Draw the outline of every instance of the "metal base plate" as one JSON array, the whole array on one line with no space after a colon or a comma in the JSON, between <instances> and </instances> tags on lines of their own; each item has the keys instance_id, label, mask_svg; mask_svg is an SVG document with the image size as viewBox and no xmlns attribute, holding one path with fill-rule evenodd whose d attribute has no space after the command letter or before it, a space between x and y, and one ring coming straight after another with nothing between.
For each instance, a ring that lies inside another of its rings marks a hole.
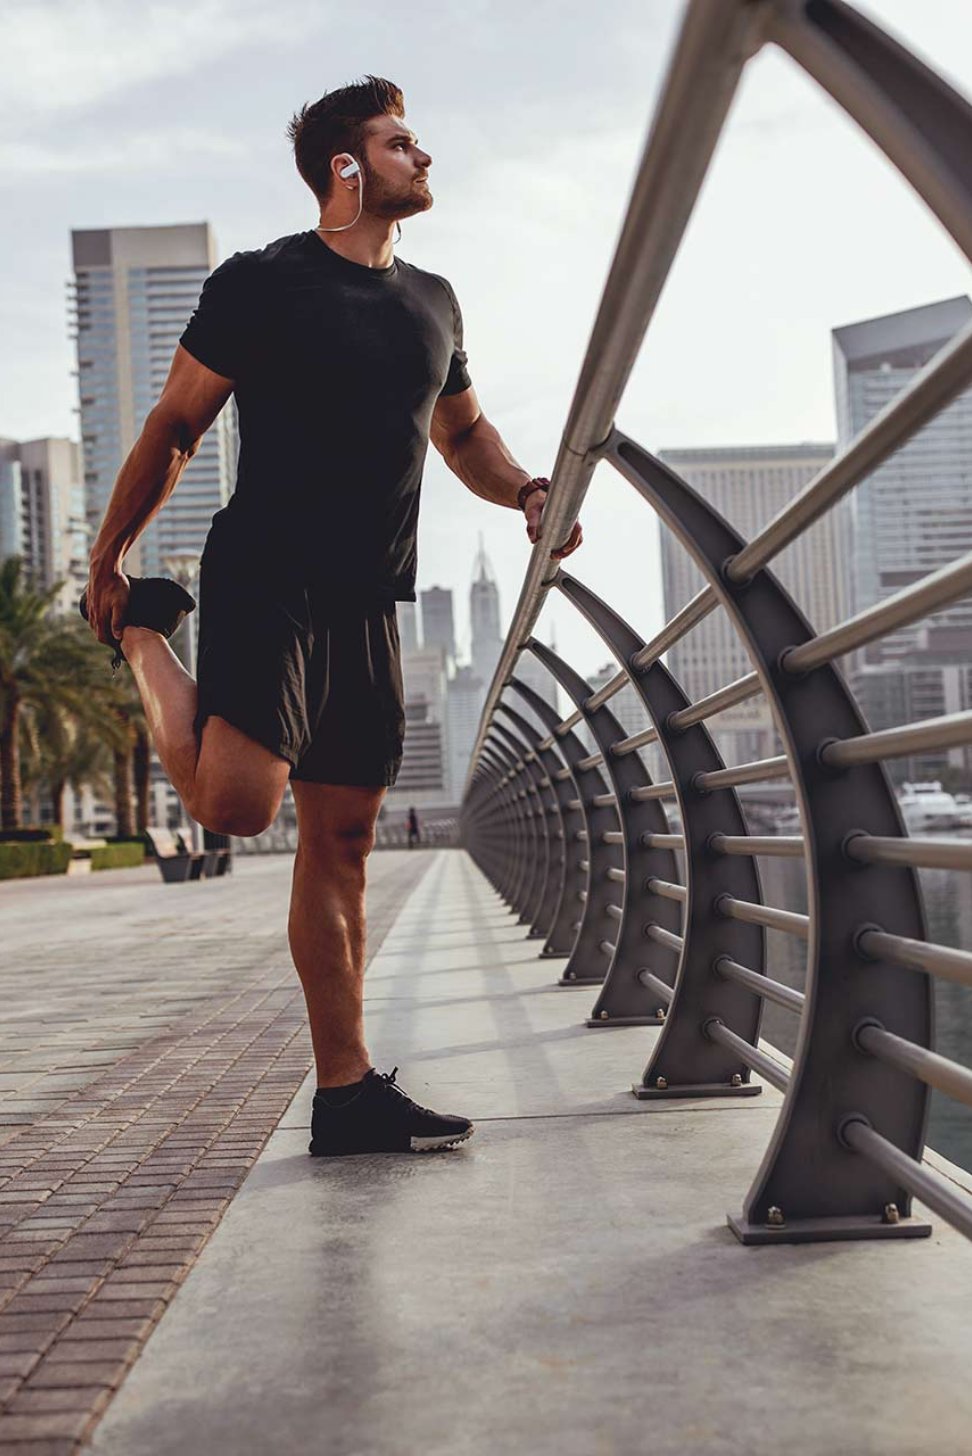
<instances>
[{"instance_id":1,"label":"metal base plate","mask_svg":"<svg viewBox=\"0 0 972 1456\"><path fill-rule=\"evenodd\" d=\"M893 1223L885 1223L880 1215L797 1219L777 1226L750 1223L742 1217L729 1213L726 1220L739 1241L745 1245L791 1243L846 1240L920 1238L930 1236L933 1227L928 1223L909 1218Z\"/></svg>"},{"instance_id":2,"label":"metal base plate","mask_svg":"<svg viewBox=\"0 0 972 1456\"><path fill-rule=\"evenodd\" d=\"M763 1089L761 1084L746 1083L736 1086L724 1083L706 1084L690 1084L672 1085L665 1088L659 1088L638 1083L633 1085L631 1090L638 1100L711 1097L749 1097L760 1095Z\"/></svg>"},{"instance_id":3,"label":"metal base plate","mask_svg":"<svg viewBox=\"0 0 972 1456\"><path fill-rule=\"evenodd\" d=\"M622 1027L643 1026L659 1026L664 1025L664 1020L651 1016L644 1017L610 1017L606 1019L590 1018L584 1022L587 1027L598 1029L606 1029Z\"/></svg>"},{"instance_id":4,"label":"metal base plate","mask_svg":"<svg viewBox=\"0 0 972 1456\"><path fill-rule=\"evenodd\" d=\"M540 958L567 958L570 954L569 950L560 951L546 946L539 954Z\"/></svg>"}]
</instances>

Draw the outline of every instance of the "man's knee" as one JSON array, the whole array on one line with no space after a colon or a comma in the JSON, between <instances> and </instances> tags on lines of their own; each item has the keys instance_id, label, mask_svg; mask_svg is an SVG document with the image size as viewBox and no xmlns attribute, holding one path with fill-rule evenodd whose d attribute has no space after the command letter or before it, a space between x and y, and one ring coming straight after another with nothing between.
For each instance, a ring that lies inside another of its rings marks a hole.
<instances>
[{"instance_id":1,"label":"man's knee","mask_svg":"<svg viewBox=\"0 0 972 1456\"><path fill-rule=\"evenodd\" d=\"M274 822L279 806L279 800L275 795L242 793L229 787L201 792L190 811L196 820L211 832L242 837L252 837L264 832Z\"/></svg>"},{"instance_id":2,"label":"man's knee","mask_svg":"<svg viewBox=\"0 0 972 1456\"><path fill-rule=\"evenodd\" d=\"M325 825L315 825L311 832L305 828L300 839L301 847L305 852L326 863L351 868L362 866L374 847L376 836L374 818L362 816L357 816Z\"/></svg>"}]
</instances>

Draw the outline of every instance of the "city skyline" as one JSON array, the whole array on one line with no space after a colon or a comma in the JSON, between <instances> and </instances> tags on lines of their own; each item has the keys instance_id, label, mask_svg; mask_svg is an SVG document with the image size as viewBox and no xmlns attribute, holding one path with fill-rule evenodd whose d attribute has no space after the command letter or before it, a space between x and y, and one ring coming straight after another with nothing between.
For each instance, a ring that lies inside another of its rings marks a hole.
<instances>
[{"instance_id":1,"label":"city skyline","mask_svg":"<svg viewBox=\"0 0 972 1456\"><path fill-rule=\"evenodd\" d=\"M617 0L594 13L494 5L455 27L416 24L389 6L347 18L339 33L299 0L283 0L271 16L245 1L231 10L223 0L124 14L116 0L74 14L42 0L1 23L9 78L0 116L0 177L11 215L27 221L1 239L0 300L8 347L0 357L1 434L18 439L76 433L62 290L70 272L71 229L210 221L220 257L312 224L314 202L297 177L282 130L296 105L367 70L389 75L404 87L409 118L433 155L434 210L405 224L400 255L452 279L463 308L472 376L484 408L529 472L549 475L681 4L664 0L649 8ZM967 265L871 146L791 64L769 47L748 74L619 414L619 425L653 449L799 442L835 437L829 362L830 329L969 291ZM426 475L419 546L419 582L458 588L457 637L469 640L462 588L481 530L509 614L516 602L530 550L521 521L466 492L432 450ZM570 565L594 590L607 593L645 636L663 620L659 544L652 515L608 467L599 468L583 514L586 541ZM959 6L931 0L917 12L903 0L882 0L871 12L967 90L972 71L972 36ZM568 656L594 670L600 647L568 605L551 593L541 630L553 629ZM484 63L471 70L465 60L473 43ZM583 121L563 126L581 98Z\"/></svg>"}]
</instances>

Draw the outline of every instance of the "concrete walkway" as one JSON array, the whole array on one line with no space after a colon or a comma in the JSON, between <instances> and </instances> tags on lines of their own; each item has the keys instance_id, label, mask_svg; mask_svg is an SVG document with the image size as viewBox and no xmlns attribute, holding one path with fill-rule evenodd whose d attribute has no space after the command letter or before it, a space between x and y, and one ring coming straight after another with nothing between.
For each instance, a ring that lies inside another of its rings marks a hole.
<instances>
[{"instance_id":1,"label":"concrete walkway","mask_svg":"<svg viewBox=\"0 0 972 1456\"><path fill-rule=\"evenodd\" d=\"M769 1135L778 1099L769 1089L755 1102L637 1104L625 1089L642 1069L654 1032L643 1029L585 1030L591 992L553 988L557 963L544 962L464 854L443 850L400 912L368 974L372 1051L419 1100L474 1116L479 1131L466 1147L441 1156L310 1160L306 1153L312 1078L308 1078L109 1409L88 1449L100 1456L304 1456L448 1456L718 1453L958 1456L969 1451L972 1428L972 1247L938 1222L929 1241L742 1249L725 1227L725 1210L738 1208Z\"/></svg>"}]
</instances>

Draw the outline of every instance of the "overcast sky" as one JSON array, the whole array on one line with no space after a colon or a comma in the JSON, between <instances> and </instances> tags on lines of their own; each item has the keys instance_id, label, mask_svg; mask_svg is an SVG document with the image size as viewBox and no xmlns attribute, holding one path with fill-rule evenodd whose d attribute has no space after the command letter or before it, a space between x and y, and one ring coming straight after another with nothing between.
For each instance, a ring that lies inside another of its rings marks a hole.
<instances>
[{"instance_id":1,"label":"overcast sky","mask_svg":"<svg viewBox=\"0 0 972 1456\"><path fill-rule=\"evenodd\" d=\"M529 472L549 475L682 5L679 0L474 0L352 6L296 0L146 0L7 0L0 11L0 199L6 224L0 237L0 436L78 435L65 298L71 228L210 221L222 256L315 225L315 201L296 175L284 129L296 106L367 72L386 75L403 87L408 120L431 155L434 208L404 225L399 254L450 278L462 303L471 373L484 409ZM829 331L835 326L969 291L969 267L919 202L849 122L779 53L769 48L752 63L618 418L619 425L650 448L831 440L834 433ZM468 634L468 583L480 530L499 581L505 617L513 610L529 553L520 518L475 499L431 452L423 491L419 584L455 588L461 641ZM657 537L651 513L606 466L600 467L583 511L586 541L570 568L619 607L646 636L662 622ZM972 14L967 0L879 0L868 9L967 92L972 91ZM604 648L556 593L540 625L584 671L605 661Z\"/></svg>"}]
</instances>

